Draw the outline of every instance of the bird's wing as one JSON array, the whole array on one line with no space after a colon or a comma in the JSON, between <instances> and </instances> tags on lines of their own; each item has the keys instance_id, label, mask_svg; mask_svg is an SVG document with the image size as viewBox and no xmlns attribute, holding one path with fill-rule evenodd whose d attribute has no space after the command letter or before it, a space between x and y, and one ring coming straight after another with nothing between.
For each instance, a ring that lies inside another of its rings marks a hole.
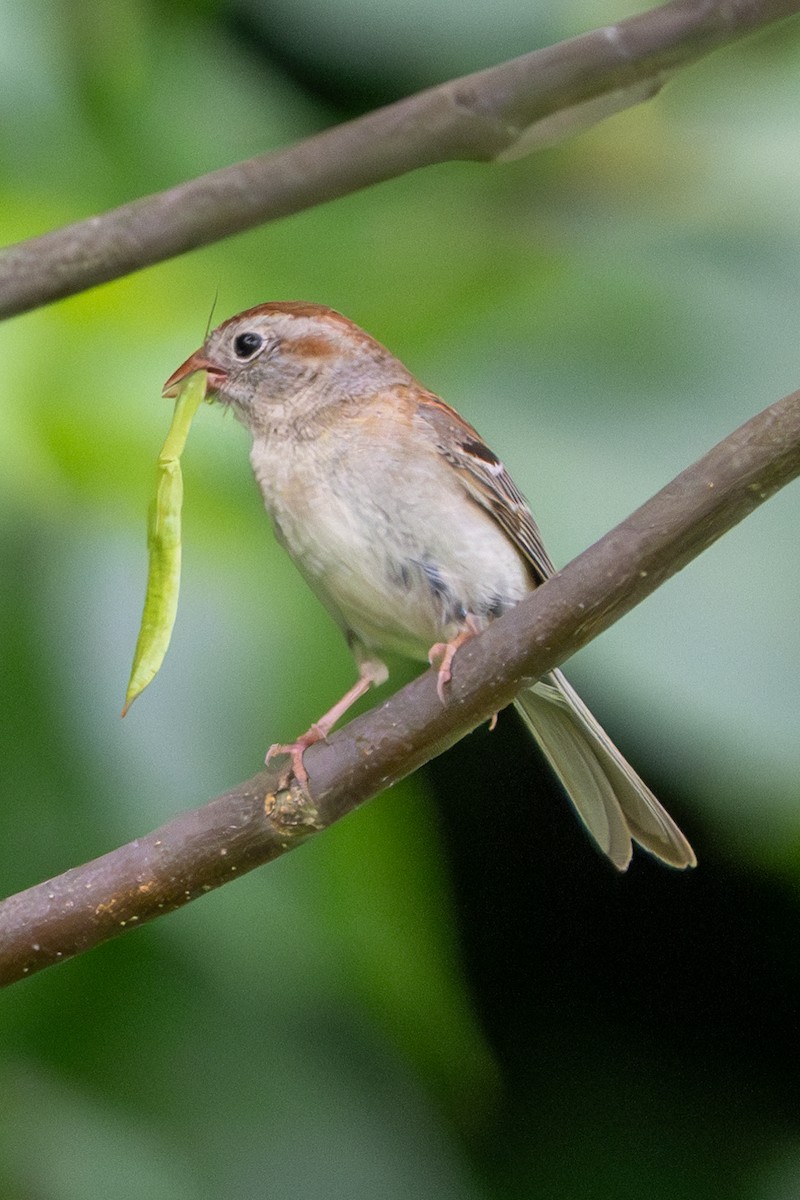
<instances>
[{"instance_id":1,"label":"bird's wing","mask_svg":"<svg viewBox=\"0 0 800 1200\"><path fill-rule=\"evenodd\" d=\"M434 394L425 392L421 397L418 411L433 433L437 450L456 472L469 496L491 514L533 568L539 583L556 573L555 568L546 550L527 502L502 463L483 441L478 433L452 409Z\"/></svg>"}]
</instances>

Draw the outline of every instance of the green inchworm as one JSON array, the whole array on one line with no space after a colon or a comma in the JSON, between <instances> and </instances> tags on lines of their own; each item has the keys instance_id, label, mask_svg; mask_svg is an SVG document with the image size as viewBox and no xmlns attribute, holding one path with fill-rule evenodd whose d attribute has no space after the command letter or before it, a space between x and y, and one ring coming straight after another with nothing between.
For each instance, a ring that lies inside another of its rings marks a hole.
<instances>
[{"instance_id":1,"label":"green inchworm","mask_svg":"<svg viewBox=\"0 0 800 1200\"><path fill-rule=\"evenodd\" d=\"M122 715L124 717L133 702L153 679L160 668L168 648L176 616L179 592L181 563L181 514L183 486L179 460L185 445L191 422L206 393L206 372L198 371L188 377L178 391L171 426L157 461L156 491L148 515L149 570L144 608Z\"/></svg>"}]
</instances>

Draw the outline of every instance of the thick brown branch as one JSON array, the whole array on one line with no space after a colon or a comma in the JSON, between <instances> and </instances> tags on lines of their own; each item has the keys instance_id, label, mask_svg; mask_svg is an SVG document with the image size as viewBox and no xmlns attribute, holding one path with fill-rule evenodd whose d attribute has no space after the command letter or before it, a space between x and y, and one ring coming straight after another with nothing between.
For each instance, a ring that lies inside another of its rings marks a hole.
<instances>
[{"instance_id":1,"label":"thick brown branch","mask_svg":"<svg viewBox=\"0 0 800 1200\"><path fill-rule=\"evenodd\" d=\"M656 93L670 73L718 47L800 10L800 0L675 0L646 13L433 88L277 152L233 165L94 217L12 246L0 253L0 317L17 314L242 231L426 165L457 159L488 160L513 158L539 148Z\"/></svg>"},{"instance_id":2,"label":"thick brown branch","mask_svg":"<svg viewBox=\"0 0 800 1200\"><path fill-rule=\"evenodd\" d=\"M430 672L323 743L309 749L306 758L313 800L279 781L279 770L266 771L200 809L182 815L154 833L0 903L0 983L9 983L89 948L174 908L289 850L432 758L513 699L523 680L538 677L594 638L786 483L800 474L800 392L781 400L741 427L511 612L461 649L456 658L449 703L442 707Z\"/></svg>"}]
</instances>

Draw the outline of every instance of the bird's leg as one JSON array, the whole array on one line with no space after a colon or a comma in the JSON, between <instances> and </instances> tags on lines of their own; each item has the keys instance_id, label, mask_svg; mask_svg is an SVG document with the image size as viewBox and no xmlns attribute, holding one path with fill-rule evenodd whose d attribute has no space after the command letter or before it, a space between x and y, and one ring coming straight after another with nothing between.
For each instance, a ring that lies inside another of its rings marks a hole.
<instances>
[{"instance_id":1,"label":"bird's leg","mask_svg":"<svg viewBox=\"0 0 800 1200\"><path fill-rule=\"evenodd\" d=\"M304 787L308 784L308 776L303 763L304 752L309 746L326 739L332 728L349 709L374 685L381 685L389 675L384 663L376 659L364 659L359 662L359 678L340 700L335 704L303 734L291 744L272 744L265 757L265 764L275 755L284 753L291 755L293 774Z\"/></svg>"},{"instance_id":2,"label":"bird's leg","mask_svg":"<svg viewBox=\"0 0 800 1200\"><path fill-rule=\"evenodd\" d=\"M450 680L452 675L451 668L453 660L458 649L481 631L481 627L476 617L472 614L468 613L465 618L465 626L463 630L448 642L435 643L428 652L428 660L431 665L438 667L437 692L441 701L445 703L445 686Z\"/></svg>"}]
</instances>

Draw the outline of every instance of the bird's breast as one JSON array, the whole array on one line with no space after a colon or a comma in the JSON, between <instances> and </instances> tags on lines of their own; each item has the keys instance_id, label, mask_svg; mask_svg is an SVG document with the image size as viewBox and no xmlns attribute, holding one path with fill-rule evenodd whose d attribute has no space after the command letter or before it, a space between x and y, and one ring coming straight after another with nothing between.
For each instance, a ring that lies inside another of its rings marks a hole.
<instances>
[{"instance_id":1,"label":"bird's breast","mask_svg":"<svg viewBox=\"0 0 800 1200\"><path fill-rule=\"evenodd\" d=\"M385 453L365 453L359 445L307 443L278 446L271 444L254 443L251 460L267 509L275 524L277 535L316 591L321 591L344 623L369 646L424 660L431 645L459 633L468 613L486 622L518 602L533 586L525 561L491 516L470 499L444 461L425 453L411 463Z\"/></svg>"}]
</instances>

